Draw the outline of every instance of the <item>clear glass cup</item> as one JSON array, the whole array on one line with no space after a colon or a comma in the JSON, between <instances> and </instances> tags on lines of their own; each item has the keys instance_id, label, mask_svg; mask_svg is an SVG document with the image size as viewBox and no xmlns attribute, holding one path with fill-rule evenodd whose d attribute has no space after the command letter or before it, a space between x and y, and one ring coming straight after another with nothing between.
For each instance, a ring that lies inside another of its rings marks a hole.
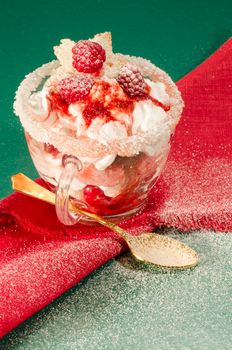
<instances>
[{"instance_id":1,"label":"clear glass cup","mask_svg":"<svg viewBox=\"0 0 232 350\"><path fill-rule=\"evenodd\" d=\"M159 135L159 146L154 154L149 156L149 152L144 152L144 145L149 146L156 141L152 132L129 137L125 142L119 141L106 146L91 140L74 138L71 131L69 137L61 130L56 130L50 117L47 121L41 116L34 117L31 105L30 96L58 66L58 62L54 61L43 66L27 76L20 86L16 94L15 111L24 127L28 147L35 166L40 176L56 194L56 212L59 219L64 225L72 225L80 221L85 224L94 223L86 217L81 217L69 211L69 204L70 200L80 207L114 221L119 221L133 215L142 208L151 189L155 184L161 173L166 162L170 148L170 140L180 116L182 109L182 101L176 86L165 73L147 61L142 59L130 58L138 66L144 75L152 79L161 81L166 85L166 89L172 99L172 106L168 112L170 121L169 125L170 131L168 136ZM88 160L100 155L104 157L111 156L112 153L117 155L112 164L102 171L98 169Z\"/></svg>"},{"instance_id":2,"label":"clear glass cup","mask_svg":"<svg viewBox=\"0 0 232 350\"><path fill-rule=\"evenodd\" d=\"M141 209L147 198L148 191L153 187L159 176L167 159L170 144L166 144L159 154L153 156L149 156L144 153L129 157L116 157L115 161L105 171L97 170L94 166L87 163L82 163L77 157L59 152L55 147L48 144L39 142L32 138L30 134L26 133L26 139L31 156L35 166L39 174L56 194L56 210L59 220L66 224L74 224L77 218L68 212L68 202L69 198L79 206L99 215L108 217L110 219L120 219L131 216L140 209ZM86 186L82 187L83 182Z\"/></svg>"}]
</instances>

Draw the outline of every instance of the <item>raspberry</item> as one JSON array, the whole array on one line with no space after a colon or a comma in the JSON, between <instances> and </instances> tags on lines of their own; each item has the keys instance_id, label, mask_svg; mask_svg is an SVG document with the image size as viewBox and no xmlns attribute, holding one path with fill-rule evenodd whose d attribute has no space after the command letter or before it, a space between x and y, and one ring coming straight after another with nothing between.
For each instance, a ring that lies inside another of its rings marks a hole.
<instances>
[{"instance_id":1,"label":"raspberry","mask_svg":"<svg viewBox=\"0 0 232 350\"><path fill-rule=\"evenodd\" d=\"M146 93L145 89L146 87L145 81L142 75L136 66L134 66L130 64L127 65L122 67L120 70L117 80L120 86L121 86L125 93L126 93L131 97L143 97Z\"/></svg>"},{"instance_id":2,"label":"raspberry","mask_svg":"<svg viewBox=\"0 0 232 350\"><path fill-rule=\"evenodd\" d=\"M89 77L69 77L62 79L58 84L58 91L62 99L63 100L68 103L73 103L82 99L88 95L94 83L94 80Z\"/></svg>"},{"instance_id":3,"label":"raspberry","mask_svg":"<svg viewBox=\"0 0 232 350\"><path fill-rule=\"evenodd\" d=\"M106 207L110 204L111 199L112 198L105 195L102 189L101 190L98 186L88 185L84 188L84 195L86 202L91 206L100 209Z\"/></svg>"},{"instance_id":4,"label":"raspberry","mask_svg":"<svg viewBox=\"0 0 232 350\"><path fill-rule=\"evenodd\" d=\"M99 71L102 67L103 64L106 59L106 56L105 51L101 45L97 43L94 42L81 40L77 42L74 46L72 50L73 56L73 60L72 64L75 69L80 72L89 73L93 73Z\"/></svg>"}]
</instances>

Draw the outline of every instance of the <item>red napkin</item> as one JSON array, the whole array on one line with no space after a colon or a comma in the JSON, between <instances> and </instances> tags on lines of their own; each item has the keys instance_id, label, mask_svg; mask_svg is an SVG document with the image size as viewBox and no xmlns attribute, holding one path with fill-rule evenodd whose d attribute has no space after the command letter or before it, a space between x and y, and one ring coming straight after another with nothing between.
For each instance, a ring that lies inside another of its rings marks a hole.
<instances>
[{"instance_id":1,"label":"red napkin","mask_svg":"<svg viewBox=\"0 0 232 350\"><path fill-rule=\"evenodd\" d=\"M201 65L178 82L186 106L180 123L177 128L172 147L171 154L164 173L158 184L150 194L148 203L143 212L133 218L120 225L135 234L145 230L150 231L159 226L174 226L182 230L201 228L212 228L223 231L232 230L232 156L231 128L232 124L232 39L230 39ZM78 225L74 228L61 225L56 218L53 207L37 200L15 193L0 202L0 308L0 335L3 335L46 305L95 269L122 251L126 247L120 239L103 227L87 227Z\"/></svg>"}]
</instances>

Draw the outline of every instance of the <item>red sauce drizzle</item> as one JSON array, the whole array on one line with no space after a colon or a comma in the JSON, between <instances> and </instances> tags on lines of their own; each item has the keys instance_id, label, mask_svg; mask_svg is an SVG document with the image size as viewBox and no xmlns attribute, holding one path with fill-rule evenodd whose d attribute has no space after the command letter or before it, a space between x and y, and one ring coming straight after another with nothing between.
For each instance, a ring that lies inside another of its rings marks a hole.
<instances>
[{"instance_id":1,"label":"red sauce drizzle","mask_svg":"<svg viewBox=\"0 0 232 350\"><path fill-rule=\"evenodd\" d=\"M170 110L170 106L168 106L164 104L155 98L154 98L150 96L150 92L151 88L147 85L146 84L145 92L144 96L141 98L139 99L142 100L147 100L147 99L151 101L152 101L152 103L156 106L160 107L166 112Z\"/></svg>"},{"instance_id":2,"label":"red sauce drizzle","mask_svg":"<svg viewBox=\"0 0 232 350\"><path fill-rule=\"evenodd\" d=\"M134 106L135 101L128 98L127 100L113 99L109 105L109 108L112 109L116 109L127 114L131 114L133 112Z\"/></svg>"},{"instance_id":3,"label":"red sauce drizzle","mask_svg":"<svg viewBox=\"0 0 232 350\"><path fill-rule=\"evenodd\" d=\"M51 93L50 91L49 99L51 103L51 109L53 110L60 111L64 114L66 115L70 115L69 111L68 110L69 104L63 100L59 94L59 93L52 91Z\"/></svg>"},{"instance_id":4,"label":"red sauce drizzle","mask_svg":"<svg viewBox=\"0 0 232 350\"><path fill-rule=\"evenodd\" d=\"M102 102L98 101L94 102L91 102L86 105L83 111L83 116L85 120L87 126L89 126L91 124L92 120L96 118L96 117L100 117L104 118L106 122L107 122L113 119L110 112L107 108L105 108Z\"/></svg>"},{"instance_id":5,"label":"red sauce drizzle","mask_svg":"<svg viewBox=\"0 0 232 350\"><path fill-rule=\"evenodd\" d=\"M151 100L153 104L159 107L160 107L166 112L170 110L170 106L164 105L163 103L156 99L150 96L147 96L147 99Z\"/></svg>"},{"instance_id":6,"label":"red sauce drizzle","mask_svg":"<svg viewBox=\"0 0 232 350\"><path fill-rule=\"evenodd\" d=\"M98 86L94 86L99 90L99 100L92 100L90 96L87 96L84 101L85 105L83 112L83 116L85 120L87 127L91 124L92 120L97 117L103 118L107 122L115 119L110 111L115 110L129 114L133 113L134 105L134 101L129 96L123 99L115 98L111 92L112 86L107 82L103 81L94 83ZM104 103L107 95L111 96L112 100L108 103Z\"/></svg>"},{"instance_id":7,"label":"red sauce drizzle","mask_svg":"<svg viewBox=\"0 0 232 350\"><path fill-rule=\"evenodd\" d=\"M90 96L85 97L81 102L83 102L83 116L85 120L87 128L91 124L92 120L97 117L104 118L105 122L108 122L112 120L115 120L111 113L112 109L126 114L131 115L134 109L135 102L149 100L156 106L160 107L166 112L170 110L170 106L165 105L158 100L150 96L150 87L146 84L146 89L144 95L137 97L131 97L127 95L122 99L112 96L112 100L105 107L105 99L107 95L111 95L111 86L108 82L102 81L96 82L98 90L100 95L98 100L92 100ZM51 104L51 109L60 111L63 115L71 116L68 110L69 104L63 100L60 96L58 92L51 92L49 97Z\"/></svg>"}]
</instances>

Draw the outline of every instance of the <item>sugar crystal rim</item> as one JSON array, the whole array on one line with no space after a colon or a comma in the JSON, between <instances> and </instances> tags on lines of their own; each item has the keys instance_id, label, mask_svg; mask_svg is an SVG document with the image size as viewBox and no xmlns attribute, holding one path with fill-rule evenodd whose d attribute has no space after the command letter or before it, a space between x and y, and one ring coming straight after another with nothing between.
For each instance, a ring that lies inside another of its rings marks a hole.
<instances>
[{"instance_id":1,"label":"sugar crystal rim","mask_svg":"<svg viewBox=\"0 0 232 350\"><path fill-rule=\"evenodd\" d=\"M19 116L21 123L26 131L36 140L43 143L49 143L53 145L62 153L77 156L97 157L112 154L116 154L120 156L132 156L140 153L145 145L155 145L163 137L152 130L148 132L125 137L125 139L115 140L107 145L102 144L98 141L85 137L76 137L69 135L59 134L57 131L50 129L40 121L33 119L29 104L29 98L32 92L34 92L45 78L51 76L60 65L59 61L55 60L41 66L31 73L26 76L19 86L15 96L14 109L16 115ZM148 77L152 80L164 83L167 91L172 101L170 110L167 113L171 130L173 132L180 118L183 107L183 102L180 93L175 84L167 74L147 60L139 57L117 54L118 57L126 58L128 62L136 65L141 71L144 76Z\"/></svg>"}]
</instances>

